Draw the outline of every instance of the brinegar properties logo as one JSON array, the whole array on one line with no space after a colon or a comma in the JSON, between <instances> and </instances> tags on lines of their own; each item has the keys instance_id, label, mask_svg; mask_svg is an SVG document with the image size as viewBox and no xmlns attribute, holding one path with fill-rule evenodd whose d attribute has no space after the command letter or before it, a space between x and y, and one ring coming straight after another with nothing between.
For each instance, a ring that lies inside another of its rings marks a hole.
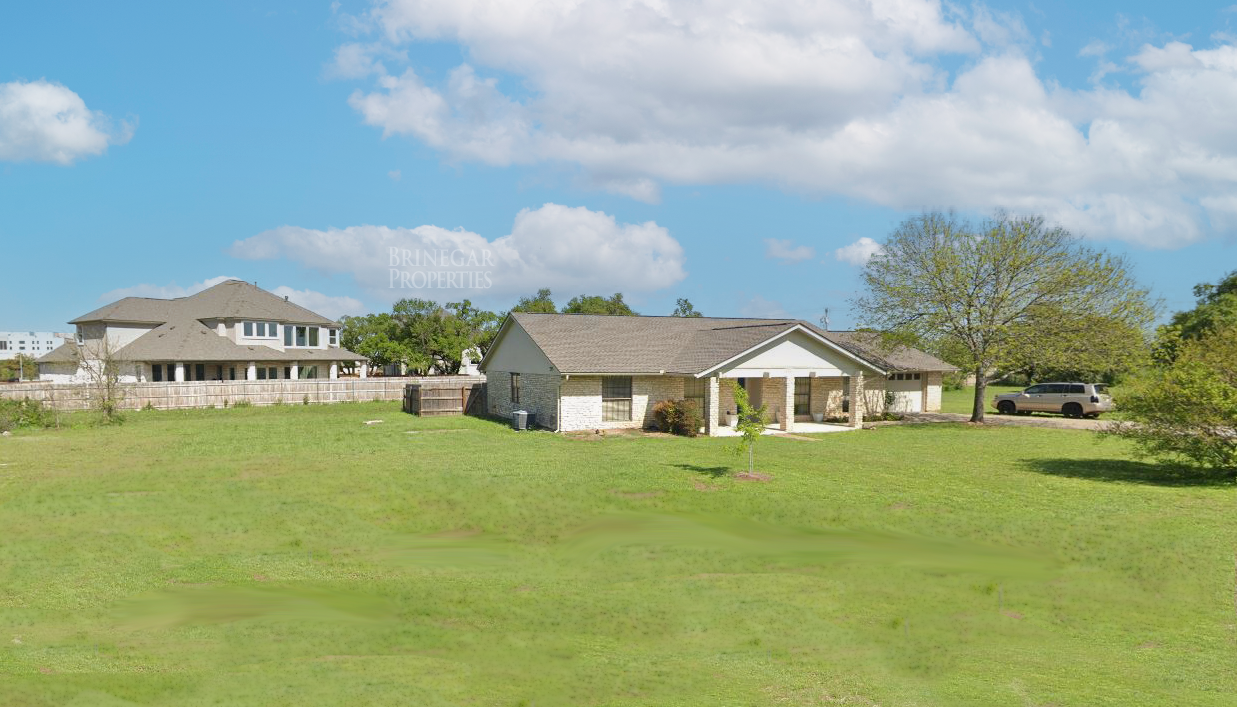
<instances>
[{"instance_id":1,"label":"brinegar properties logo","mask_svg":"<svg viewBox=\"0 0 1237 707\"><path fill-rule=\"evenodd\" d=\"M389 286L394 289L487 289L492 286L491 271L484 268L494 268L493 254L488 249L478 250L447 249L435 250L416 250L391 247L389 251Z\"/></svg>"}]
</instances>

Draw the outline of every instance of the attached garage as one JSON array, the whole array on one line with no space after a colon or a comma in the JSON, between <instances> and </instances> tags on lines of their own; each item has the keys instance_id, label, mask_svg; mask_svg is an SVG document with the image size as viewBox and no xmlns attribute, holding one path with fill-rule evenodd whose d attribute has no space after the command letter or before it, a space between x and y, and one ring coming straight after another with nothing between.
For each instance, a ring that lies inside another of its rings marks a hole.
<instances>
[{"instance_id":1,"label":"attached garage","mask_svg":"<svg viewBox=\"0 0 1237 707\"><path fill-rule=\"evenodd\" d=\"M891 410L894 412L913 413L923 412L923 408L925 377L919 372L900 372L889 374L886 385L893 397Z\"/></svg>"}]
</instances>

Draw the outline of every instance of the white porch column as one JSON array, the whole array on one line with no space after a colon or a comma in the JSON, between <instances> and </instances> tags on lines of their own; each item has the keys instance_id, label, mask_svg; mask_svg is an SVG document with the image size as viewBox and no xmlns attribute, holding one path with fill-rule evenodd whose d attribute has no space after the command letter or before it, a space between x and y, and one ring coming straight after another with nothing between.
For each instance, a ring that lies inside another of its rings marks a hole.
<instances>
[{"instance_id":1,"label":"white porch column","mask_svg":"<svg viewBox=\"0 0 1237 707\"><path fill-rule=\"evenodd\" d=\"M362 363L360 367L360 371L359 376L363 379L367 378L368 374L368 363Z\"/></svg>"},{"instance_id":2,"label":"white porch column","mask_svg":"<svg viewBox=\"0 0 1237 707\"><path fill-rule=\"evenodd\" d=\"M290 369L290 380L299 380L299 361L295 361L291 363Z\"/></svg>"},{"instance_id":3,"label":"white porch column","mask_svg":"<svg viewBox=\"0 0 1237 707\"><path fill-rule=\"evenodd\" d=\"M794 390L795 378L792 371L787 371L784 378L785 382L785 387L783 399L783 413L781 416L780 429L787 432L792 432L794 428Z\"/></svg>"},{"instance_id":4,"label":"white porch column","mask_svg":"<svg viewBox=\"0 0 1237 707\"><path fill-rule=\"evenodd\" d=\"M720 385L718 376L711 376L707 378L706 395L704 416L705 416L706 436L718 436L720 423Z\"/></svg>"},{"instance_id":5,"label":"white porch column","mask_svg":"<svg viewBox=\"0 0 1237 707\"><path fill-rule=\"evenodd\" d=\"M246 380L251 380L249 381L257 380L257 369L256 362L250 361L252 362L248 362L246 370Z\"/></svg>"},{"instance_id":6,"label":"white porch column","mask_svg":"<svg viewBox=\"0 0 1237 707\"><path fill-rule=\"evenodd\" d=\"M864 379L863 372L860 370L850 377L849 390L848 388L849 405L850 427L861 427L863 422L864 408Z\"/></svg>"},{"instance_id":7,"label":"white porch column","mask_svg":"<svg viewBox=\"0 0 1237 707\"><path fill-rule=\"evenodd\" d=\"M175 362L175 382L185 382L185 366L183 362Z\"/></svg>"},{"instance_id":8,"label":"white porch column","mask_svg":"<svg viewBox=\"0 0 1237 707\"><path fill-rule=\"evenodd\" d=\"M338 361L331 361L329 369L329 379L338 379Z\"/></svg>"}]
</instances>

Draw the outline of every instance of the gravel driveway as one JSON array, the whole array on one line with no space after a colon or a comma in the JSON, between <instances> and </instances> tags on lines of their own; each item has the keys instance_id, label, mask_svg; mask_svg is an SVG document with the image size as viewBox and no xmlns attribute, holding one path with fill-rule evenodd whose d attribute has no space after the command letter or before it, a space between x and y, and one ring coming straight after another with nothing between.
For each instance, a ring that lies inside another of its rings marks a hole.
<instances>
[{"instance_id":1,"label":"gravel driveway","mask_svg":"<svg viewBox=\"0 0 1237 707\"><path fill-rule=\"evenodd\" d=\"M1033 426L1061 429L1091 430L1093 431L1105 429L1111 422L1101 419L1079 419L1069 418L1059 415L1038 414L1026 415L1004 415L988 412L985 416L985 423L995 425ZM906 413L903 421L889 422L872 422L872 426L945 422L968 422L970 417L966 414L944 413Z\"/></svg>"}]
</instances>

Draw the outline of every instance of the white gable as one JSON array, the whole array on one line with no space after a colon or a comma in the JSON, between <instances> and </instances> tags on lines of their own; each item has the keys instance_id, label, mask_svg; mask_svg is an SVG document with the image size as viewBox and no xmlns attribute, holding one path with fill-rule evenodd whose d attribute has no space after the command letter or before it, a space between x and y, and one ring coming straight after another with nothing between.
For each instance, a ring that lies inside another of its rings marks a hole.
<instances>
[{"instance_id":1,"label":"white gable","mask_svg":"<svg viewBox=\"0 0 1237 707\"><path fill-rule=\"evenodd\" d=\"M792 331L786 336L778 337L731 361L718 370L718 374L727 378L774 376L779 377L787 375L788 370L794 376L851 376L862 369L867 376L874 372L867 366L862 367L851 358L802 331Z\"/></svg>"},{"instance_id":2,"label":"white gable","mask_svg":"<svg viewBox=\"0 0 1237 707\"><path fill-rule=\"evenodd\" d=\"M513 318L509 318L498 338L488 352L481 366L483 371L500 371L526 373L551 373L556 371L548 358L519 323Z\"/></svg>"}]
</instances>

